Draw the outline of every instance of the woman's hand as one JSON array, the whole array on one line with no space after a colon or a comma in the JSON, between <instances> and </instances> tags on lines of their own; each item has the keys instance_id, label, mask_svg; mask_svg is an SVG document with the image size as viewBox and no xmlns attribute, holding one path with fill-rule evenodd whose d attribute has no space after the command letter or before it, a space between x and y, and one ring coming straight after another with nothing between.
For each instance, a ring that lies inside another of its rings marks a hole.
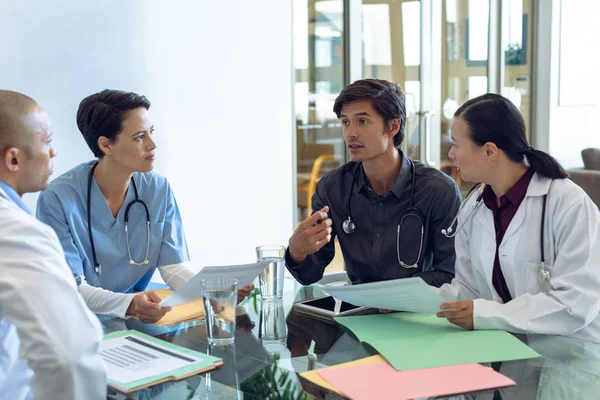
<instances>
[{"instance_id":1,"label":"woman's hand","mask_svg":"<svg viewBox=\"0 0 600 400\"><path fill-rule=\"evenodd\" d=\"M465 300L461 301L456 301L442 304L440 308L442 311L437 313L437 317L447 318L449 322L450 322L467 330L473 330L474 328L473 318L474 304L473 300Z\"/></svg>"},{"instance_id":2,"label":"woman's hand","mask_svg":"<svg viewBox=\"0 0 600 400\"><path fill-rule=\"evenodd\" d=\"M154 323L160 320L167 312L171 311L171 307L162 307L158 304L163 300L154 292L150 292L146 293L140 293L133 298L125 315L132 315L134 316L144 323Z\"/></svg>"},{"instance_id":3,"label":"woman's hand","mask_svg":"<svg viewBox=\"0 0 600 400\"><path fill-rule=\"evenodd\" d=\"M252 284L246 286L242 289L238 290L237 295L237 301L238 303L242 302L245 298L249 296L250 292L254 289L254 285Z\"/></svg>"}]
</instances>

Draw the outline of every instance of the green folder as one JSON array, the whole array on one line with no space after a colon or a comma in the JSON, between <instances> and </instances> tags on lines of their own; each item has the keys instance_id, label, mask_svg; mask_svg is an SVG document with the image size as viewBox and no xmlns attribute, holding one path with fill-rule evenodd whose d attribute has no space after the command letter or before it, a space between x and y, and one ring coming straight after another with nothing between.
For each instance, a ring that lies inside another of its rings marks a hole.
<instances>
[{"instance_id":1,"label":"green folder","mask_svg":"<svg viewBox=\"0 0 600 400\"><path fill-rule=\"evenodd\" d=\"M496 330L482 330L468 331L452 324L443 318L439 318L434 314L412 313L395 313L375 315L342 317L335 318L336 321L349 330L361 341L367 343L380 353L397 370L410 370L464 364L516 360L540 357L537 353L508 332Z\"/></svg>"},{"instance_id":2,"label":"green folder","mask_svg":"<svg viewBox=\"0 0 600 400\"><path fill-rule=\"evenodd\" d=\"M129 330L110 333L104 336L103 341L106 341L117 338L127 336L133 337L133 339L142 339L161 351L166 351L173 350L178 353L182 353L200 359L200 361L192 363L183 367L165 372L157 375L148 376L138 380L130 382L121 382L115 377L111 377L109 369L108 385L122 392L126 393L157 384L173 380L178 380L216 368L223 364L222 359L195 351L158 339L134 330Z\"/></svg>"}]
</instances>

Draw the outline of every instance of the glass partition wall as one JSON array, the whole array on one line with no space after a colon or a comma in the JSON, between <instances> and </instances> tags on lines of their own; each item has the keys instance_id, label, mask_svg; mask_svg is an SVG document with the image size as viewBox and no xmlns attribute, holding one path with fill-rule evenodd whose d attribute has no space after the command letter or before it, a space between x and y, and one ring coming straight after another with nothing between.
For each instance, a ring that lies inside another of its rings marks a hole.
<instances>
[{"instance_id":1,"label":"glass partition wall","mask_svg":"<svg viewBox=\"0 0 600 400\"><path fill-rule=\"evenodd\" d=\"M318 179L327 171L343 163L347 158L340 125L332 110L334 100L344 86L359 78L380 78L398 82L406 93L407 123L403 149L408 156L441 169L466 187L447 155L451 143L449 132L454 112L462 102L487 92L502 93L518 106L530 127L533 0L294 0L294 29L296 140L299 221L310 213L310 196Z\"/></svg>"}]
</instances>

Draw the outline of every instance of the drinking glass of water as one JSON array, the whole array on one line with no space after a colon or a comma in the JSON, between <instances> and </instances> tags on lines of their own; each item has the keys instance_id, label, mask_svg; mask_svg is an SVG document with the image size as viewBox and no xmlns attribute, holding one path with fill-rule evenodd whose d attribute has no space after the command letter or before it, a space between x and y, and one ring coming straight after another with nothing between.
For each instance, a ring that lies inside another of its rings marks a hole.
<instances>
[{"instance_id":1,"label":"drinking glass of water","mask_svg":"<svg viewBox=\"0 0 600 400\"><path fill-rule=\"evenodd\" d=\"M205 313L205 322L207 334L207 339L209 344L219 346L234 344L235 323L236 319L237 288L238 280L230 278L202 279L202 289Z\"/></svg>"},{"instance_id":2,"label":"drinking glass of water","mask_svg":"<svg viewBox=\"0 0 600 400\"><path fill-rule=\"evenodd\" d=\"M257 258L257 262L269 262L269 263L263 272L259 275L260 293L262 298L266 300L281 299L283 296L283 290L285 267L285 246L277 245L264 245L256 248Z\"/></svg>"},{"instance_id":3,"label":"drinking glass of water","mask_svg":"<svg viewBox=\"0 0 600 400\"><path fill-rule=\"evenodd\" d=\"M286 342L287 332L283 300L261 301L258 336L264 348L271 354L278 353L286 349Z\"/></svg>"}]
</instances>

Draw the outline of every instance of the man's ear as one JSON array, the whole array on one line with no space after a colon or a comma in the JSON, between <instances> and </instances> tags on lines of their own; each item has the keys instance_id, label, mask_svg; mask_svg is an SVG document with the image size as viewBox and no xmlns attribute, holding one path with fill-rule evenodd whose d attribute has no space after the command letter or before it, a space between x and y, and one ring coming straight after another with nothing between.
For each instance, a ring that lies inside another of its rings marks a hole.
<instances>
[{"instance_id":1,"label":"man's ear","mask_svg":"<svg viewBox=\"0 0 600 400\"><path fill-rule=\"evenodd\" d=\"M15 147L10 147L4 151L3 158L2 156L2 161L7 170L14 172L18 172L21 165L23 161L24 153L23 151Z\"/></svg>"},{"instance_id":2,"label":"man's ear","mask_svg":"<svg viewBox=\"0 0 600 400\"><path fill-rule=\"evenodd\" d=\"M401 124L401 120L400 118L396 118L389 121L388 129L388 133L389 133L391 137L393 137L399 132Z\"/></svg>"}]
</instances>

